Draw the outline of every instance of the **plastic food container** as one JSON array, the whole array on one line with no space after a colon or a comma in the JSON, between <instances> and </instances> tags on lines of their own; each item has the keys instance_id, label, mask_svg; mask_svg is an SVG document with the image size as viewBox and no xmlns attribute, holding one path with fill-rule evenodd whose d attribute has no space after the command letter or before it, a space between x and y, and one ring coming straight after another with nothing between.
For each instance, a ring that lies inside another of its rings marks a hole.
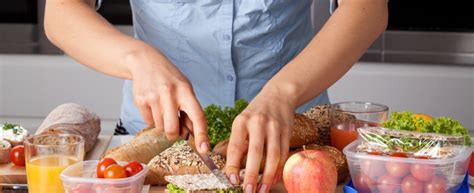
<instances>
[{"instance_id":1,"label":"plastic food container","mask_svg":"<svg viewBox=\"0 0 474 193\"><path fill-rule=\"evenodd\" d=\"M386 193L391 192L395 193L412 192L456 192L461 186L469 166L470 159L473 146L466 146L454 157L443 159L421 159L411 158L393 157L382 155L373 155L361 152L357 152L357 147L361 141L355 141L345 147L343 151L347 158L350 172L353 183L358 192L363 193L371 192L374 193Z\"/></svg>"},{"instance_id":2,"label":"plastic food container","mask_svg":"<svg viewBox=\"0 0 474 193\"><path fill-rule=\"evenodd\" d=\"M61 173L61 178L63 182L64 188L66 193L141 193L148 168L146 165L142 164L143 170L135 175L130 177L119 179L105 179L96 177L96 167L99 161L97 160L79 162L68 167ZM118 162L118 164L123 166L127 162Z\"/></svg>"}]
</instances>

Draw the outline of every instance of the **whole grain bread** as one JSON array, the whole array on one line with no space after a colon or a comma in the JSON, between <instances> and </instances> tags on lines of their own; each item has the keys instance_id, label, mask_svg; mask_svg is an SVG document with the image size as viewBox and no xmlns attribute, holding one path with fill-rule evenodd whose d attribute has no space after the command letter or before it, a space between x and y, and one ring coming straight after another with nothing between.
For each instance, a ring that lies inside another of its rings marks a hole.
<instances>
[{"instance_id":1,"label":"whole grain bread","mask_svg":"<svg viewBox=\"0 0 474 193\"><path fill-rule=\"evenodd\" d=\"M319 134L317 139L318 143L316 144L321 145L330 145L331 141L330 140L331 116L331 111L330 113L331 105L327 104L320 104L322 105L317 105L311 108L305 112L303 114L314 122L315 127L318 128L318 134ZM334 118L340 122L343 120L354 120L355 118L354 116L347 114L346 114L339 112L334 112Z\"/></svg>"},{"instance_id":2,"label":"whole grain bread","mask_svg":"<svg viewBox=\"0 0 474 193\"><path fill-rule=\"evenodd\" d=\"M298 148L304 146L302 145L310 144L319 143L319 128L316 127L313 121L304 115L302 114L295 114L294 119L294 124L291 135L292 135L290 141L290 148Z\"/></svg>"},{"instance_id":3,"label":"whole grain bread","mask_svg":"<svg viewBox=\"0 0 474 193\"><path fill-rule=\"evenodd\" d=\"M83 137L85 142L85 151L87 152L91 150L94 146L97 141L100 130L101 132L100 119L96 114L89 110L85 107L77 104L71 103L67 103L58 106L49 113L43 122L39 127L36 132L36 134L74 134L79 135Z\"/></svg>"},{"instance_id":4,"label":"whole grain bread","mask_svg":"<svg viewBox=\"0 0 474 193\"><path fill-rule=\"evenodd\" d=\"M203 174L210 173L209 169L205 165L200 158L194 151L187 143L176 143L171 147L162 152L156 156L148 163L149 171L146 177L145 182L146 184L157 185L166 185L167 181L165 180L165 176L172 175L199 174ZM225 158L222 156L217 154L211 153L211 158L219 169L223 168L225 164Z\"/></svg>"}]
</instances>

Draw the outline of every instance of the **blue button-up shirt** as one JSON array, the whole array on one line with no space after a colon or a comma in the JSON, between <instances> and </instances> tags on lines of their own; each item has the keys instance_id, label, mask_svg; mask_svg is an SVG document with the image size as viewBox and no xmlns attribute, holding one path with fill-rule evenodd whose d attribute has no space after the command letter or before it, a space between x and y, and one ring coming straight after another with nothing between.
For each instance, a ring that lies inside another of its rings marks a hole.
<instances>
[{"instance_id":1,"label":"blue button-up shirt","mask_svg":"<svg viewBox=\"0 0 474 193\"><path fill-rule=\"evenodd\" d=\"M133 13L133 22L136 38L144 41L159 49L191 82L197 98L203 107L213 104L224 106L233 106L235 100L243 98L249 101L257 95L262 88L280 69L297 55L309 42L315 36L311 20L311 6L312 0L130 0ZM131 133L135 133L146 126L140 114L133 101L131 81L125 81L123 89L123 101L121 113L121 119L125 128ZM298 108L300 112L320 103L329 103L326 91L318 97Z\"/></svg>"}]
</instances>

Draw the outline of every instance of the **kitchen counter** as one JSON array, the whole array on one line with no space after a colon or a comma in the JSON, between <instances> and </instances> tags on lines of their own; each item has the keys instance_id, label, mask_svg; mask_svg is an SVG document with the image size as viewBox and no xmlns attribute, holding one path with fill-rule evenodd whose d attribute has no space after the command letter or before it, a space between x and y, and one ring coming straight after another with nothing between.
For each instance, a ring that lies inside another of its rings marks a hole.
<instances>
[{"instance_id":1,"label":"kitchen counter","mask_svg":"<svg viewBox=\"0 0 474 193\"><path fill-rule=\"evenodd\" d=\"M112 148L127 142L133 138L133 136L113 136L108 148ZM166 187L162 186L145 186L143 192L141 193L165 193L165 191ZM272 187L271 192L274 193L285 193L287 192L284 187L283 183L280 182ZM343 184L339 185L338 186L336 190L336 193L343 193Z\"/></svg>"}]
</instances>

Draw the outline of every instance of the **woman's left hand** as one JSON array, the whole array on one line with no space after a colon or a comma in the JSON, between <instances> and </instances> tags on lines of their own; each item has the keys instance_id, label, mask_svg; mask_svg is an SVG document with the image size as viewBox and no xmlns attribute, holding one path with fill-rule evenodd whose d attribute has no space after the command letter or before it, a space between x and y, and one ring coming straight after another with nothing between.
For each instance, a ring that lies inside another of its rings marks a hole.
<instances>
[{"instance_id":1,"label":"woman's left hand","mask_svg":"<svg viewBox=\"0 0 474 193\"><path fill-rule=\"evenodd\" d=\"M239 174L241 163L247 151L247 157L244 181L244 190L246 193L257 192L268 192L272 184L281 178L283 167L289 152L289 143L291 136L291 130L293 126L295 107L287 100L280 96L261 92L233 122L231 135L227 151L227 159L225 171L228 177L233 184L239 184ZM260 164L263 158L264 151L266 154L264 173L259 186L257 188Z\"/></svg>"}]
</instances>

